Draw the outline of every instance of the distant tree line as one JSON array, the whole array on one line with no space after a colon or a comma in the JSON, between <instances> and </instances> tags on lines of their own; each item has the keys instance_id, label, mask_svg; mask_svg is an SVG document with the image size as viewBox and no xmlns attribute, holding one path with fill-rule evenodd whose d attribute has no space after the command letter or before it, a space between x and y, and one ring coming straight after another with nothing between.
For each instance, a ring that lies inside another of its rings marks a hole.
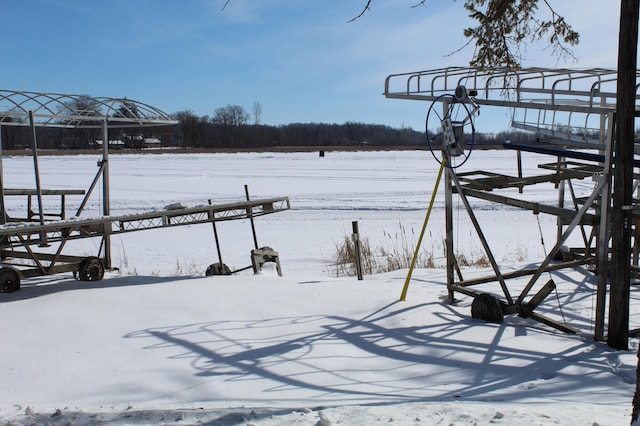
<instances>
[{"instance_id":1,"label":"distant tree line","mask_svg":"<svg viewBox=\"0 0 640 426\"><path fill-rule=\"evenodd\" d=\"M349 122L341 124L309 123L295 123L277 126L260 124L262 110L260 104L255 102L249 114L242 106L230 105L216 109L213 116L199 116L188 109L171 115L179 123L174 126L139 128L109 128L109 138L115 149L138 149L149 147L144 141L151 139L159 140L162 147L176 147L184 149L266 149L280 147L304 147L327 148L353 147L372 148L423 147L427 145L424 131L418 131L408 127L396 128L384 125ZM37 132L38 147L42 149L68 149L79 150L100 148L102 131L99 127L74 129L59 127L38 127ZM506 139L519 143L535 143L536 138L533 134L514 131L505 131L498 133L476 133L475 142L479 148L499 148ZM3 148L8 150L28 148L31 144L31 132L29 126L10 126L4 125L1 133Z\"/></svg>"}]
</instances>

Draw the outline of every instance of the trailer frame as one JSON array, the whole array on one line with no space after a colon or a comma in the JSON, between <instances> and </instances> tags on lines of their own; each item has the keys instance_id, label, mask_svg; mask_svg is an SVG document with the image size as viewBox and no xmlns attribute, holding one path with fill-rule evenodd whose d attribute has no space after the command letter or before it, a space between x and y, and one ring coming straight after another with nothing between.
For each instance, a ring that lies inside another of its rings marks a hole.
<instances>
[{"instance_id":1,"label":"trailer frame","mask_svg":"<svg viewBox=\"0 0 640 426\"><path fill-rule=\"evenodd\" d=\"M119 234L144 230L209 223L215 228L216 222L245 219L250 221L256 250L258 248L253 218L287 210L291 207L288 197L280 197L251 200L245 185L245 200L237 202L186 207L179 203L157 211L125 215L112 215L110 204L109 165L109 129L176 125L177 121L159 109L144 103L125 98L92 97L81 95L0 90L0 293L12 292L20 289L20 279L70 272L82 281L97 281L103 278L105 270L112 269L111 236ZM97 171L88 189L44 189L40 182L37 135L37 127L55 127L75 129L90 128L101 129L103 143ZM29 126L31 130L31 151L36 188L5 188L2 163L2 126ZM99 251L91 256L66 253L67 242L86 238L100 238ZM9 216L5 198L10 196L27 196L27 211L24 217ZM84 209L101 182L101 217L82 217ZM66 196L84 196L75 214L67 216ZM60 197L60 210L55 212L45 211L43 199L48 196ZM215 231L217 253L221 264L221 251Z\"/></svg>"}]
</instances>

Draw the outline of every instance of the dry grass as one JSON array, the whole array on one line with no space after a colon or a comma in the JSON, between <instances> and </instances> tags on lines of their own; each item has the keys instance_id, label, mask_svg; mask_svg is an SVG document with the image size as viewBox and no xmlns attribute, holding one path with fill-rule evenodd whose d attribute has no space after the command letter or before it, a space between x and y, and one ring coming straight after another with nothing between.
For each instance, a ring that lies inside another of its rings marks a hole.
<instances>
[{"instance_id":1,"label":"dry grass","mask_svg":"<svg viewBox=\"0 0 640 426\"><path fill-rule=\"evenodd\" d=\"M400 230L394 234L384 232L384 244L372 248L368 238L361 238L360 246L362 270L364 274L374 274L387 272L410 267L414 254L416 245L414 241L415 234L412 228L410 239L404 226L400 223ZM356 260L355 243L350 235L345 237L335 245L335 251L333 257L328 264L335 276L356 276ZM422 268L436 268L433 252L421 250L418 254L415 267Z\"/></svg>"},{"instance_id":2,"label":"dry grass","mask_svg":"<svg viewBox=\"0 0 640 426\"><path fill-rule=\"evenodd\" d=\"M364 275L389 272L402 269L409 269L415 252L418 237L412 227L409 231L399 223L399 231L392 234L384 231L384 241L378 246L372 247L367 237L360 240L362 270ZM357 276L355 244L350 234L335 244L335 250L333 256L329 261L325 262L334 276ZM423 245L416 258L415 268L446 268L446 263L444 238L434 238L430 233L423 241ZM455 256L459 267L463 268L470 267L486 268L490 266L490 261L484 251L472 249L470 253L455 252ZM526 259L526 250L517 249L509 258L502 258L503 263L519 262ZM431 241L430 247L424 248L425 241Z\"/></svg>"}]
</instances>

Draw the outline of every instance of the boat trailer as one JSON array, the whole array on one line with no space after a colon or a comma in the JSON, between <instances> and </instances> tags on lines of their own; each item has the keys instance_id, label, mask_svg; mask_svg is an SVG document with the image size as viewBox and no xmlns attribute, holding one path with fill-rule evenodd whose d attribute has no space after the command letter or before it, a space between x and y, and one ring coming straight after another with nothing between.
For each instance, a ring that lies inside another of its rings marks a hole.
<instances>
[{"instance_id":1,"label":"boat trailer","mask_svg":"<svg viewBox=\"0 0 640 426\"><path fill-rule=\"evenodd\" d=\"M40 183L36 127L41 126L68 128L100 129L102 133L102 141L108 141L108 129L176 125L176 121L160 110L129 99L101 98L43 93L0 91L0 293L10 293L20 289L22 279L71 272L81 281L100 281L105 271L111 269L111 236L144 230L210 223L213 227L219 262L208 267L206 275L224 275L253 267L256 273L265 261L275 262L279 275L281 271L277 253L269 247L258 247L253 218L290 209L289 197L281 197L251 200L245 185L245 200L215 205L210 200L206 205L186 207L179 203L170 205L161 210L137 214L113 215L110 210L109 173L109 143L102 143L102 157L98 164L99 169L88 189L43 189ZM2 167L2 126L30 126L32 138L30 147L33 159L36 188L26 189L5 188ZM223 263L216 228L216 222L243 219L250 220L255 248L251 251L252 265L233 272ZM100 239L98 254L86 256L68 253L68 242L88 238ZM100 181L102 185L101 202L103 215L96 217L82 217L84 209ZM27 196L27 211L24 217L9 216L5 200L11 196ZM67 196L85 196L72 217L67 217ZM45 211L43 204L44 197L60 197L59 211Z\"/></svg>"}]
</instances>

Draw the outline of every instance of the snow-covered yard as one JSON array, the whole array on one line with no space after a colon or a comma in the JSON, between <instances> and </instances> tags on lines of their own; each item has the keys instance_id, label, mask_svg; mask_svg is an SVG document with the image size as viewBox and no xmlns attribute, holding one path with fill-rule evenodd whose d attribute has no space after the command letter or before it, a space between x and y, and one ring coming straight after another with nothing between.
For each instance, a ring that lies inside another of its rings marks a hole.
<instances>
[{"instance_id":1,"label":"snow-covered yard","mask_svg":"<svg viewBox=\"0 0 640 426\"><path fill-rule=\"evenodd\" d=\"M351 232L351 222L358 220L361 234L374 245L385 244L402 229L417 240L438 169L430 154L418 151L333 153L248 154L158 155L111 155L111 210L121 213L149 211L176 202L192 205L243 199L245 183L254 198L290 196L292 210L255 219L259 243L277 249L285 276L279 278L270 267L257 276L248 271L230 276L204 277L204 268L218 260L210 224L133 233L113 238L114 270L100 282L78 282L70 274L26 280L19 292L0 295L0 319L2 323L0 421L11 424L93 424L330 425L534 424L609 425L629 424L635 379L635 340L630 351L615 351L592 339L595 281L586 269L554 272L562 312L552 297L541 310L568 320L583 333L569 336L527 319L509 315L501 325L470 319L470 298L462 296L455 306L446 302L445 271L439 268L414 270L407 301L398 301L408 270L355 278L333 276L330 264L335 244ZM515 269L544 257L537 222L531 213L476 203L477 215L499 258ZM85 188L94 176L96 156L62 157L40 156L42 183L47 188ZM238 221L218 225L224 261L235 269L247 266L253 242L248 222ZM30 158L8 157L3 160L6 187L34 186ZM515 163L512 151L475 152L466 167L513 172ZM443 200L439 196L423 244L437 260L442 258ZM457 216L458 250L471 255L481 250L462 210ZM527 194L530 199L555 201L553 185ZM553 242L555 218L540 216L545 239ZM99 242L81 239L76 250L93 255ZM539 157L531 156L526 164L532 173ZM99 214L97 202L89 205L89 214ZM593 183L584 180L582 190L588 190ZM26 205L15 203L10 209L24 209ZM485 275L477 268L464 273Z\"/></svg>"}]
</instances>

